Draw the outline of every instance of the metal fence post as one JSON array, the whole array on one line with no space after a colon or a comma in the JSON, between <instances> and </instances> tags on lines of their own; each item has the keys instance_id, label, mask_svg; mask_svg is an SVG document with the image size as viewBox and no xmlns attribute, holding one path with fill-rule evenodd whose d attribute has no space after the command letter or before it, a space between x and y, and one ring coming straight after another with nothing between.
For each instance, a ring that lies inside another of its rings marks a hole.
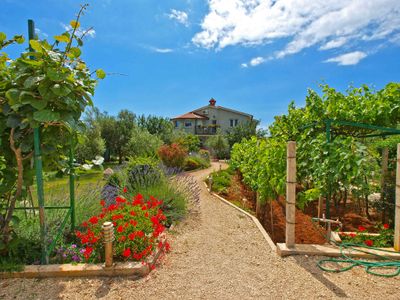
<instances>
[{"instance_id":1,"label":"metal fence post","mask_svg":"<svg viewBox=\"0 0 400 300\"><path fill-rule=\"evenodd\" d=\"M73 141L73 137L71 133L71 139L69 163L70 169L69 179L70 199L71 219L71 231L73 232L75 229L75 178L74 160Z\"/></svg>"},{"instance_id":2,"label":"metal fence post","mask_svg":"<svg viewBox=\"0 0 400 300\"><path fill-rule=\"evenodd\" d=\"M47 241L46 238L47 234L47 230L45 221L44 200L43 177L42 163L42 159L40 145L40 131L39 127L34 128L34 157L36 177L37 188L38 202L39 210L40 228L41 242L42 246L41 261L42 264L48 264L47 244L46 246ZM33 20L28 20L28 33L29 41L35 39L35 28ZM29 44L30 51L34 51L33 50ZM33 57L30 58L33 59Z\"/></svg>"}]
</instances>

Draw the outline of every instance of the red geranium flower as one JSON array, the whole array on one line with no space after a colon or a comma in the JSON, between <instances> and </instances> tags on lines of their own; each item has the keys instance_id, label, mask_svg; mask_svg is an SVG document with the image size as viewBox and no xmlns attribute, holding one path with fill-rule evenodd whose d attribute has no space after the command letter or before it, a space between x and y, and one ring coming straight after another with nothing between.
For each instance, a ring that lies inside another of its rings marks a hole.
<instances>
[{"instance_id":1,"label":"red geranium flower","mask_svg":"<svg viewBox=\"0 0 400 300\"><path fill-rule=\"evenodd\" d=\"M389 229L389 224L383 224L384 229Z\"/></svg>"},{"instance_id":2,"label":"red geranium flower","mask_svg":"<svg viewBox=\"0 0 400 300\"><path fill-rule=\"evenodd\" d=\"M93 224L97 224L98 222L98 217L94 216L90 218L89 221L89 222Z\"/></svg>"},{"instance_id":3,"label":"red geranium flower","mask_svg":"<svg viewBox=\"0 0 400 300\"><path fill-rule=\"evenodd\" d=\"M358 225L358 230L361 232L366 230L366 228L365 227L360 225L359 227Z\"/></svg>"},{"instance_id":4,"label":"red geranium flower","mask_svg":"<svg viewBox=\"0 0 400 300\"><path fill-rule=\"evenodd\" d=\"M365 240L364 243L368 246L370 247L373 246L373 241L371 240Z\"/></svg>"},{"instance_id":5,"label":"red geranium flower","mask_svg":"<svg viewBox=\"0 0 400 300\"><path fill-rule=\"evenodd\" d=\"M116 198L116 202L118 203L122 203L126 202L126 199L125 199L121 197L117 196Z\"/></svg>"},{"instance_id":6,"label":"red geranium flower","mask_svg":"<svg viewBox=\"0 0 400 300\"><path fill-rule=\"evenodd\" d=\"M137 215L136 214L135 211L130 211L130 215L133 216Z\"/></svg>"},{"instance_id":7,"label":"red geranium flower","mask_svg":"<svg viewBox=\"0 0 400 300\"><path fill-rule=\"evenodd\" d=\"M104 207L106 203L105 200L101 200L100 203L100 205Z\"/></svg>"},{"instance_id":8,"label":"red geranium flower","mask_svg":"<svg viewBox=\"0 0 400 300\"><path fill-rule=\"evenodd\" d=\"M118 226L117 231L120 233L122 233L124 230L123 226Z\"/></svg>"},{"instance_id":9,"label":"red geranium flower","mask_svg":"<svg viewBox=\"0 0 400 300\"><path fill-rule=\"evenodd\" d=\"M88 260L90 256L93 251L93 248L91 247L86 247L84 252L83 254L86 260Z\"/></svg>"},{"instance_id":10,"label":"red geranium flower","mask_svg":"<svg viewBox=\"0 0 400 300\"><path fill-rule=\"evenodd\" d=\"M87 222L83 222L82 225L82 227L87 227L88 225L88 223Z\"/></svg>"},{"instance_id":11,"label":"red geranium flower","mask_svg":"<svg viewBox=\"0 0 400 300\"><path fill-rule=\"evenodd\" d=\"M132 242L135 238L135 234L134 233L130 233L128 236L128 237Z\"/></svg>"},{"instance_id":12,"label":"red geranium flower","mask_svg":"<svg viewBox=\"0 0 400 300\"><path fill-rule=\"evenodd\" d=\"M122 254L124 257L128 258L131 254L131 250L132 249L128 248L124 250Z\"/></svg>"},{"instance_id":13,"label":"red geranium flower","mask_svg":"<svg viewBox=\"0 0 400 300\"><path fill-rule=\"evenodd\" d=\"M128 191L127 187L124 187L123 190L124 193L127 193Z\"/></svg>"}]
</instances>

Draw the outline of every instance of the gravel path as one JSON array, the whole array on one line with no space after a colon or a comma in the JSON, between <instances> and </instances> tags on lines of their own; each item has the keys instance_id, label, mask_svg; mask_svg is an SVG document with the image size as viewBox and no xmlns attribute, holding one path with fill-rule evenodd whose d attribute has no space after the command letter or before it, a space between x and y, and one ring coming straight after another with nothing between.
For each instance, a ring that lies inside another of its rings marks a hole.
<instances>
[{"instance_id":1,"label":"gravel path","mask_svg":"<svg viewBox=\"0 0 400 300\"><path fill-rule=\"evenodd\" d=\"M201 184L201 199L199 213L191 216L177 227L171 237L172 252L166 256L159 267L145 278L137 280L126 278L58 279L13 279L0 281L0 299L142 299L314 299L324 298L331 299L341 298L364 299L400 299L400 278L385 279L368 275L360 268L341 274L324 273L317 268L315 264L318 258L301 256L297 257L279 258L270 248L252 221L233 208L209 195L201 181L210 171L209 169L192 173ZM213 163L213 168L218 168L218 164Z\"/></svg>"}]
</instances>

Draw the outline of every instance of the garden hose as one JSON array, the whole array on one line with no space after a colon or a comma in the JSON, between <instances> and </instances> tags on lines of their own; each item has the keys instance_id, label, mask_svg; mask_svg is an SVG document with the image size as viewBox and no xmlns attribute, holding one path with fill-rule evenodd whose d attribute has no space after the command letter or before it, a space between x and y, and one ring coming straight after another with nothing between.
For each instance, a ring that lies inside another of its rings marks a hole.
<instances>
[{"instance_id":1,"label":"garden hose","mask_svg":"<svg viewBox=\"0 0 400 300\"><path fill-rule=\"evenodd\" d=\"M382 252L393 253L399 253L395 251L385 250L375 247L371 247L359 244L349 243L343 243L339 244L333 241L331 241L340 247L342 258L334 258L324 259L317 262L317 266L322 270L328 272L332 272L336 273L348 271L349 270L356 266L364 267L365 271L369 274L377 276L386 277L394 277L400 275L400 260L393 260L386 256L375 253L367 250L378 250ZM344 252L346 250L355 251L371 255L376 257L376 258L385 261L375 262L357 259L353 259ZM323 265L327 263L337 263L347 264L349 265L341 268L329 268ZM375 269L394 269L394 273L381 273L373 271Z\"/></svg>"},{"instance_id":2,"label":"garden hose","mask_svg":"<svg viewBox=\"0 0 400 300\"><path fill-rule=\"evenodd\" d=\"M329 241L334 244L340 248L341 258L330 258L319 260L316 265L322 270L328 272L337 273L344 272L350 270L356 266L363 267L367 273L372 275L384 277L394 277L400 275L400 260L393 260L385 255L381 255L367 250L377 250L381 252L392 253L400 253L398 252L389 250L385 250L380 248L367 246L363 244L349 243L339 243L333 240ZM359 259L355 259L349 256L345 252L345 250L359 252L367 254L375 257L382 261L375 261L375 262L364 260ZM330 268L323 265L328 263L343 264L347 264L347 266L339 268ZM381 273L374 271L372 271L378 269L394 269L393 273ZM326 238L324 234L320 232L313 222L312 223L322 236Z\"/></svg>"}]
</instances>

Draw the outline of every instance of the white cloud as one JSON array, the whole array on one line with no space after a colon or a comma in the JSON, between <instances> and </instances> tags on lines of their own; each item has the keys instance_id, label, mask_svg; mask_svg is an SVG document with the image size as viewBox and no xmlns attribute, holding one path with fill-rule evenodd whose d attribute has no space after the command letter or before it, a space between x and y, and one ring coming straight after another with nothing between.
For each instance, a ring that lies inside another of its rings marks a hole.
<instances>
[{"instance_id":1,"label":"white cloud","mask_svg":"<svg viewBox=\"0 0 400 300\"><path fill-rule=\"evenodd\" d=\"M319 48L321 50L327 50L341 47L342 46L347 42L347 39L343 37L333 40L331 40L326 43Z\"/></svg>"},{"instance_id":2,"label":"white cloud","mask_svg":"<svg viewBox=\"0 0 400 300\"><path fill-rule=\"evenodd\" d=\"M155 52L160 53L168 53L173 52L173 49L167 48L159 48L154 47L150 48Z\"/></svg>"},{"instance_id":3,"label":"white cloud","mask_svg":"<svg viewBox=\"0 0 400 300\"><path fill-rule=\"evenodd\" d=\"M39 28L35 28L35 33L40 37L42 37L47 38L48 36L48 34L40 29Z\"/></svg>"},{"instance_id":4,"label":"white cloud","mask_svg":"<svg viewBox=\"0 0 400 300\"><path fill-rule=\"evenodd\" d=\"M255 57L257 58L253 58L250 62L251 67L252 66L256 66L260 64L265 62L265 58L261 57Z\"/></svg>"},{"instance_id":5,"label":"white cloud","mask_svg":"<svg viewBox=\"0 0 400 300\"><path fill-rule=\"evenodd\" d=\"M338 65L344 65L342 66L351 65L355 65L359 63L360 61L366 57L367 57L367 54L365 52L359 51L355 51L353 52L352 52L340 55L326 60L325 62L331 62L338 63Z\"/></svg>"},{"instance_id":6,"label":"white cloud","mask_svg":"<svg viewBox=\"0 0 400 300\"><path fill-rule=\"evenodd\" d=\"M400 32L400 4L398 0L265 0L208 0L209 11L201 23L202 30L193 36L192 42L199 47L219 50L231 45L254 45L270 43L280 40L288 41L282 49L274 53L270 53L263 58L263 62L276 58L280 58L297 53L310 46L318 46L321 51L342 47L346 45L357 46L361 43L366 43L373 40L379 43L386 43L394 36Z\"/></svg>"},{"instance_id":7,"label":"white cloud","mask_svg":"<svg viewBox=\"0 0 400 300\"><path fill-rule=\"evenodd\" d=\"M170 13L168 15L169 18L175 20L180 23L186 26L187 27L189 26L188 15L186 12L177 10L175 9L171 9Z\"/></svg>"},{"instance_id":8,"label":"white cloud","mask_svg":"<svg viewBox=\"0 0 400 300\"><path fill-rule=\"evenodd\" d=\"M96 33L94 29L93 28L85 29L81 27L80 27L76 29L76 34L79 38L80 37L83 35L93 38L94 38ZM65 31L72 32L72 28L73 29L71 25L67 25L63 23L61 23L61 25L64 29Z\"/></svg>"}]
</instances>

